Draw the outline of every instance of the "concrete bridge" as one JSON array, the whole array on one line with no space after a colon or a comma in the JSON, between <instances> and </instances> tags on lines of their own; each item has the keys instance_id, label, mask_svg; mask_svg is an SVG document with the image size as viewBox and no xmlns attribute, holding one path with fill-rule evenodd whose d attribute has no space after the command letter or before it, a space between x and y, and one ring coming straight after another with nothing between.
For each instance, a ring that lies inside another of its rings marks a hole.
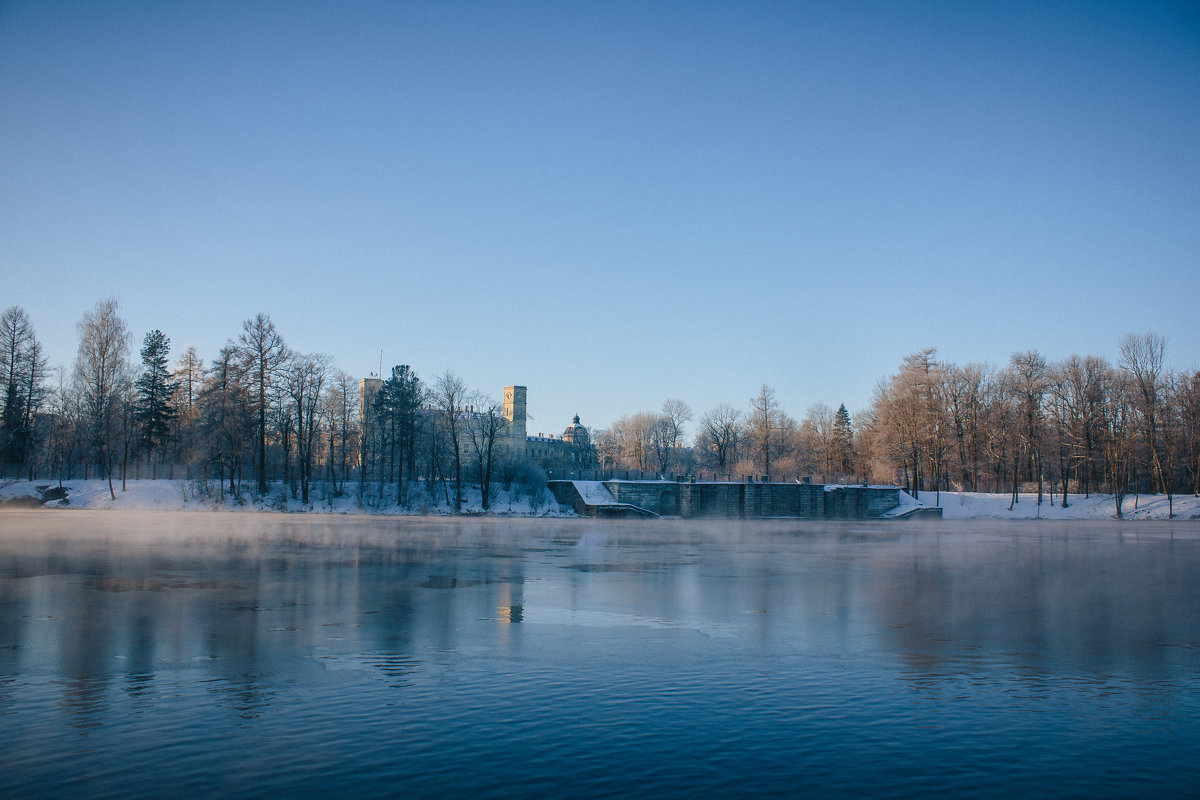
<instances>
[{"instance_id":1,"label":"concrete bridge","mask_svg":"<svg viewBox=\"0 0 1200 800\"><path fill-rule=\"evenodd\" d=\"M580 481L557 480L548 482L550 489L560 503L588 516L662 516L692 518L769 518L780 517L852 519L879 518L899 505L899 488L890 486L828 486L820 484L752 482L606 481Z\"/></svg>"}]
</instances>

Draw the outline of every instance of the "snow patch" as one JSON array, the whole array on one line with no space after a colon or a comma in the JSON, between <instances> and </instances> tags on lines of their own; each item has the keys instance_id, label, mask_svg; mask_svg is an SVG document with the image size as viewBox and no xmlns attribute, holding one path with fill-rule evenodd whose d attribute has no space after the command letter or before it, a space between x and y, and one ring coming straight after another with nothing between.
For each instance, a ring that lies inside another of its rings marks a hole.
<instances>
[{"instance_id":1,"label":"snow patch","mask_svg":"<svg viewBox=\"0 0 1200 800\"><path fill-rule=\"evenodd\" d=\"M576 480L573 484L585 503L589 505L611 505L617 502L602 481L588 481Z\"/></svg>"},{"instance_id":2,"label":"snow patch","mask_svg":"<svg viewBox=\"0 0 1200 800\"><path fill-rule=\"evenodd\" d=\"M1056 494L1052 504L1048 493L1044 494L1042 505L1038 505L1036 493L1019 493L1017 503L1012 503L1011 493L998 494L967 492L940 492L922 492L919 500L900 490L900 505L884 516L897 516L913 508L941 506L943 520L995 519L1046 519L1050 520L1111 519L1116 518L1116 500L1113 494L1067 495L1067 508L1062 508L1062 494ZM1122 506L1122 517L1126 519L1168 519L1168 501L1165 495L1130 495L1125 496ZM1200 519L1200 498L1192 495L1176 495L1173 499L1173 519Z\"/></svg>"}]
</instances>

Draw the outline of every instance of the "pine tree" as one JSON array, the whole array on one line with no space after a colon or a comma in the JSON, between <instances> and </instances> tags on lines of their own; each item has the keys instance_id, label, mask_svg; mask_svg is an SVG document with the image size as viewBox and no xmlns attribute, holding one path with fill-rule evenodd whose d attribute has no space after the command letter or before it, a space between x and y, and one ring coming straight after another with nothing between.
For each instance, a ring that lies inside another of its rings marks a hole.
<instances>
[{"instance_id":1,"label":"pine tree","mask_svg":"<svg viewBox=\"0 0 1200 800\"><path fill-rule=\"evenodd\" d=\"M153 330L146 335L140 355L145 369L135 383L136 395L134 418L142 432L142 440L148 454L169 440L173 429L173 422L178 412L174 404L174 397L177 386L167 365L171 342L160 330Z\"/></svg>"},{"instance_id":2,"label":"pine tree","mask_svg":"<svg viewBox=\"0 0 1200 800\"><path fill-rule=\"evenodd\" d=\"M834 466L843 474L853 474L853 434L850 417L845 405L841 404L836 412L833 429L833 436Z\"/></svg>"},{"instance_id":3,"label":"pine tree","mask_svg":"<svg viewBox=\"0 0 1200 800\"><path fill-rule=\"evenodd\" d=\"M35 394L31 391L40 385L45 369L44 359L40 355L40 346L26 312L20 306L11 306L0 317L0 410L0 461L14 465L23 463L29 455L34 407L30 400L40 396L40 390Z\"/></svg>"},{"instance_id":4,"label":"pine tree","mask_svg":"<svg viewBox=\"0 0 1200 800\"><path fill-rule=\"evenodd\" d=\"M398 504L403 504L403 478L405 465L407 461L410 479L414 468L416 415L424 396L423 384L409 365L400 365L393 368L391 377L383 382L374 400L376 418L382 421L384 435L389 452L389 472L396 479Z\"/></svg>"}]
</instances>

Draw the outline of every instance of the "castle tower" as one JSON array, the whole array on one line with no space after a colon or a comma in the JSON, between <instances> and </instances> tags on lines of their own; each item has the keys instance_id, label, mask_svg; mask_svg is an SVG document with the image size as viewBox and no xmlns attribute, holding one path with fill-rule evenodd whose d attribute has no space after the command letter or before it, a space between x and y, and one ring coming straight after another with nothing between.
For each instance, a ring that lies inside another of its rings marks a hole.
<instances>
[{"instance_id":1,"label":"castle tower","mask_svg":"<svg viewBox=\"0 0 1200 800\"><path fill-rule=\"evenodd\" d=\"M382 379L373 377L360 379L360 423L365 431L372 414L373 403L382 386Z\"/></svg>"},{"instance_id":2,"label":"castle tower","mask_svg":"<svg viewBox=\"0 0 1200 800\"><path fill-rule=\"evenodd\" d=\"M513 455L524 456L526 440L526 424L527 420L526 401L527 387L512 385L503 388L503 401L502 416L508 422L503 432Z\"/></svg>"}]
</instances>

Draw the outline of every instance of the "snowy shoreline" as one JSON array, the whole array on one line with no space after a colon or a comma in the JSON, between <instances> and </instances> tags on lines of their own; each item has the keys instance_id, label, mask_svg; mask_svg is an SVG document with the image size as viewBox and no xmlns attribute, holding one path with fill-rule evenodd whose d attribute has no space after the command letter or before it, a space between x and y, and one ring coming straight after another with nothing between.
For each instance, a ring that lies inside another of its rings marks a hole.
<instances>
[{"instance_id":1,"label":"snowy shoreline","mask_svg":"<svg viewBox=\"0 0 1200 800\"><path fill-rule=\"evenodd\" d=\"M379 500L368 495L361 504L357 495L357 485L349 486L341 497L322 497L315 491L308 505L291 497L284 486L274 484L265 496L257 499L246 489L238 500L227 493L222 501L216 495L215 481L206 486L193 480L146 479L128 481L123 492L119 480L112 483L117 498L111 498L107 480L70 480L62 482L68 496L65 501L51 500L42 505L40 487L58 488L56 480L10 481L0 484L0 508L39 507L48 509L251 512L309 514L405 516L454 516L451 506L438 498L431 498L422 491L413 491L413 501L402 508L392 499ZM483 511L479 490L464 490L464 510L459 516L532 517L571 517L575 512L561 507L546 488L537 496L494 488L488 511Z\"/></svg>"},{"instance_id":2,"label":"snowy shoreline","mask_svg":"<svg viewBox=\"0 0 1200 800\"><path fill-rule=\"evenodd\" d=\"M222 501L205 494L202 485L196 481L159 479L128 481L124 492L115 481L116 499L111 499L106 480L72 480L63 482L68 494L66 502L53 500L42 505L39 487L57 487L56 481L9 481L0 485L0 508L34 507L97 510L214 511L354 515L411 516L453 516L452 508L441 499L415 492L417 500L402 508L393 501L377 501L370 497L362 504L351 486L342 497L319 498L307 505L290 497L282 486L275 486L264 498L254 498L245 491L240 501L228 496ZM1061 508L1061 495L1055 495L1053 506L1046 494L1040 507L1034 493L1020 493L1018 502L1009 510L1011 495L961 492L922 493L918 501L901 491L901 504L893 513L911 508L941 506L944 520L1037 520L1115 520L1115 498L1110 494L1068 495L1068 508ZM482 510L478 489L465 492L464 515L504 517L576 517L573 510L560 506L547 491L536 497L495 488L490 510ZM1123 505L1123 518L1129 520L1167 520L1169 503L1164 495L1129 495ZM1200 520L1200 498L1190 494L1174 496L1174 520Z\"/></svg>"},{"instance_id":3,"label":"snowy shoreline","mask_svg":"<svg viewBox=\"0 0 1200 800\"><path fill-rule=\"evenodd\" d=\"M1117 520L1115 495L1094 493L1089 496L1071 494L1067 496L1068 508L1062 508L1062 494L1055 494L1053 504L1048 493L1044 493L1042 505L1038 506L1036 493L1019 493L1017 502L1010 507L1012 497L1009 493L945 492L922 492L918 501L902 491L900 510L915 507L941 507L943 520L991 520L1000 519L1023 520ZM1168 520L1169 503L1165 495L1141 495L1127 494L1122 505L1122 520ZM1187 494L1173 496L1173 520L1200 520L1200 497Z\"/></svg>"}]
</instances>

